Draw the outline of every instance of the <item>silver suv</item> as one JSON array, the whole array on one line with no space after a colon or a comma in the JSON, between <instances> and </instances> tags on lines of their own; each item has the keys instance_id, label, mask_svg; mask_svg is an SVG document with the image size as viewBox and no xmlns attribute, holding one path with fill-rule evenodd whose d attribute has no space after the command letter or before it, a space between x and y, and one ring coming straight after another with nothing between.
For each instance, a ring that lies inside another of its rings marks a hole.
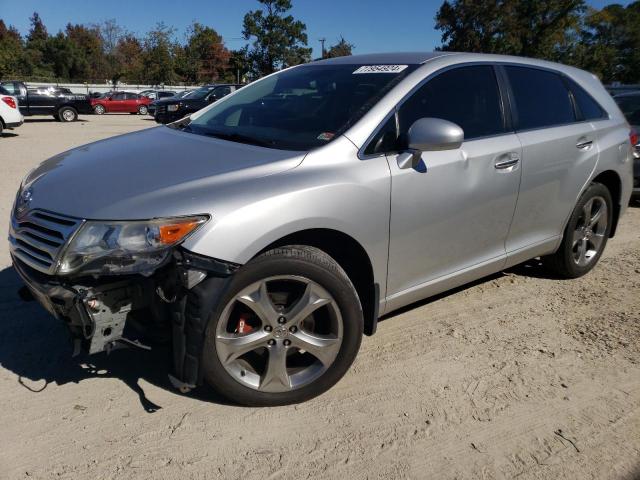
<instances>
[{"instance_id":1,"label":"silver suv","mask_svg":"<svg viewBox=\"0 0 640 480\"><path fill-rule=\"evenodd\" d=\"M12 259L30 294L70 327L77 349L95 353L126 343L141 344L165 331L172 340L172 383L185 392L204 381L237 403L253 405L273 405L304 401L327 390L345 374L358 352L363 334L374 334L379 317L411 303L539 256L557 277L576 278L594 268L627 205L633 187L630 128L616 104L593 75L571 67L523 58L472 54L414 53L354 56L316 62L275 73L170 126L153 128L76 148L45 161L23 180L12 214L10 236Z\"/></svg>"}]
</instances>

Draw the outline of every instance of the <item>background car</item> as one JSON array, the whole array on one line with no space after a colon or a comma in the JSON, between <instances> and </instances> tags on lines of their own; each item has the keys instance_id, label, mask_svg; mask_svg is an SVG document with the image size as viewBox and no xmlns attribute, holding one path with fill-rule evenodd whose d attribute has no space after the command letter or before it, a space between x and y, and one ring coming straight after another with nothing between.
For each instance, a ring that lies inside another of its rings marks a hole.
<instances>
[{"instance_id":1,"label":"background car","mask_svg":"<svg viewBox=\"0 0 640 480\"><path fill-rule=\"evenodd\" d=\"M167 124L191 114L226 96L236 90L243 86L239 84L212 84L201 87L186 97L180 99L170 98L159 101L156 106L155 120L159 123Z\"/></svg>"},{"instance_id":2,"label":"background car","mask_svg":"<svg viewBox=\"0 0 640 480\"><path fill-rule=\"evenodd\" d=\"M189 89L191 90L187 90L176 93L175 95L167 98L168 99L179 99L184 98L188 96L193 92L197 90L195 89ZM148 109L148 111L149 115L154 116L155 112L158 102L162 101L164 99L158 99L160 100L155 100L149 104Z\"/></svg>"},{"instance_id":3,"label":"background car","mask_svg":"<svg viewBox=\"0 0 640 480\"><path fill-rule=\"evenodd\" d=\"M148 106L151 102L151 99L142 95L130 92L116 92L105 96L97 98L92 98L91 101L94 113L100 115L106 113L126 113L146 115L148 112Z\"/></svg>"},{"instance_id":4,"label":"background car","mask_svg":"<svg viewBox=\"0 0 640 480\"><path fill-rule=\"evenodd\" d=\"M177 93L175 91L163 90L145 90L141 92L140 91L140 95L146 96L152 100L156 100L164 98L168 98L173 96Z\"/></svg>"},{"instance_id":5,"label":"background car","mask_svg":"<svg viewBox=\"0 0 640 480\"><path fill-rule=\"evenodd\" d=\"M63 89L56 87L32 88L28 88L24 82L18 81L2 81L0 85L18 100L20 112L25 116L38 115L51 115L57 120L65 122L72 122L78 119L78 114L88 114L92 113L92 107L88 95L80 94L68 93L68 89Z\"/></svg>"},{"instance_id":6,"label":"background car","mask_svg":"<svg viewBox=\"0 0 640 480\"><path fill-rule=\"evenodd\" d=\"M23 117L18 107L18 100L13 96L11 96L7 90L0 86L0 136L2 136L3 130L6 128L15 128L23 124Z\"/></svg>"},{"instance_id":7,"label":"background car","mask_svg":"<svg viewBox=\"0 0 640 480\"><path fill-rule=\"evenodd\" d=\"M624 114L630 124L635 131L634 169L634 176L633 195L636 199L640 197L640 138L638 134L640 131L640 91L624 93L615 96L614 99Z\"/></svg>"}]
</instances>

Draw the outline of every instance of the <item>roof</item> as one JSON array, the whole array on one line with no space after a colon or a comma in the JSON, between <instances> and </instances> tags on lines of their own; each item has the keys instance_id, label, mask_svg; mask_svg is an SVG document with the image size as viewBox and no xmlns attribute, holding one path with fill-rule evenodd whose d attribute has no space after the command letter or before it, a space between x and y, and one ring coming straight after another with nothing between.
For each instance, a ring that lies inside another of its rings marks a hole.
<instances>
[{"instance_id":1,"label":"roof","mask_svg":"<svg viewBox=\"0 0 640 480\"><path fill-rule=\"evenodd\" d=\"M328 59L320 60L311 63L314 65L323 64L347 65L352 64L370 64L374 65L379 64L395 64L399 65L410 64L420 64L437 57L454 54L453 52L400 52L396 53L380 53L346 56Z\"/></svg>"}]
</instances>

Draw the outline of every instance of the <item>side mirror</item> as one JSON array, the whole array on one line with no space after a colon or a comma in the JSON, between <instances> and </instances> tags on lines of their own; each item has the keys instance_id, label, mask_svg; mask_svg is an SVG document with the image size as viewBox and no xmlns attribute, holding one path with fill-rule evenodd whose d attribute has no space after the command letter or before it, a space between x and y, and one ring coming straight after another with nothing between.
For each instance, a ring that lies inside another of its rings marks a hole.
<instances>
[{"instance_id":1,"label":"side mirror","mask_svg":"<svg viewBox=\"0 0 640 480\"><path fill-rule=\"evenodd\" d=\"M462 128L453 122L438 118L422 118L415 121L408 131L407 140L409 151L401 154L398 158L398 163L400 168L415 168L420 161L422 153L428 151L437 151L459 149L464 139L464 132Z\"/></svg>"}]
</instances>

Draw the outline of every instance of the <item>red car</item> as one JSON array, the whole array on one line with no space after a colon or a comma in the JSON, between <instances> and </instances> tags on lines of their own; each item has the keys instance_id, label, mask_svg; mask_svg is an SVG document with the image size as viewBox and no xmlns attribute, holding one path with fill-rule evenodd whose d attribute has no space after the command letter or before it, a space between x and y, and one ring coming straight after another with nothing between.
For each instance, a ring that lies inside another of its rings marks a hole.
<instances>
[{"instance_id":1,"label":"red car","mask_svg":"<svg viewBox=\"0 0 640 480\"><path fill-rule=\"evenodd\" d=\"M118 113L125 112L133 114L147 115L148 111L148 105L153 101L149 98L135 93L125 92L111 92L99 97L90 99L95 114L100 115L106 113Z\"/></svg>"}]
</instances>

